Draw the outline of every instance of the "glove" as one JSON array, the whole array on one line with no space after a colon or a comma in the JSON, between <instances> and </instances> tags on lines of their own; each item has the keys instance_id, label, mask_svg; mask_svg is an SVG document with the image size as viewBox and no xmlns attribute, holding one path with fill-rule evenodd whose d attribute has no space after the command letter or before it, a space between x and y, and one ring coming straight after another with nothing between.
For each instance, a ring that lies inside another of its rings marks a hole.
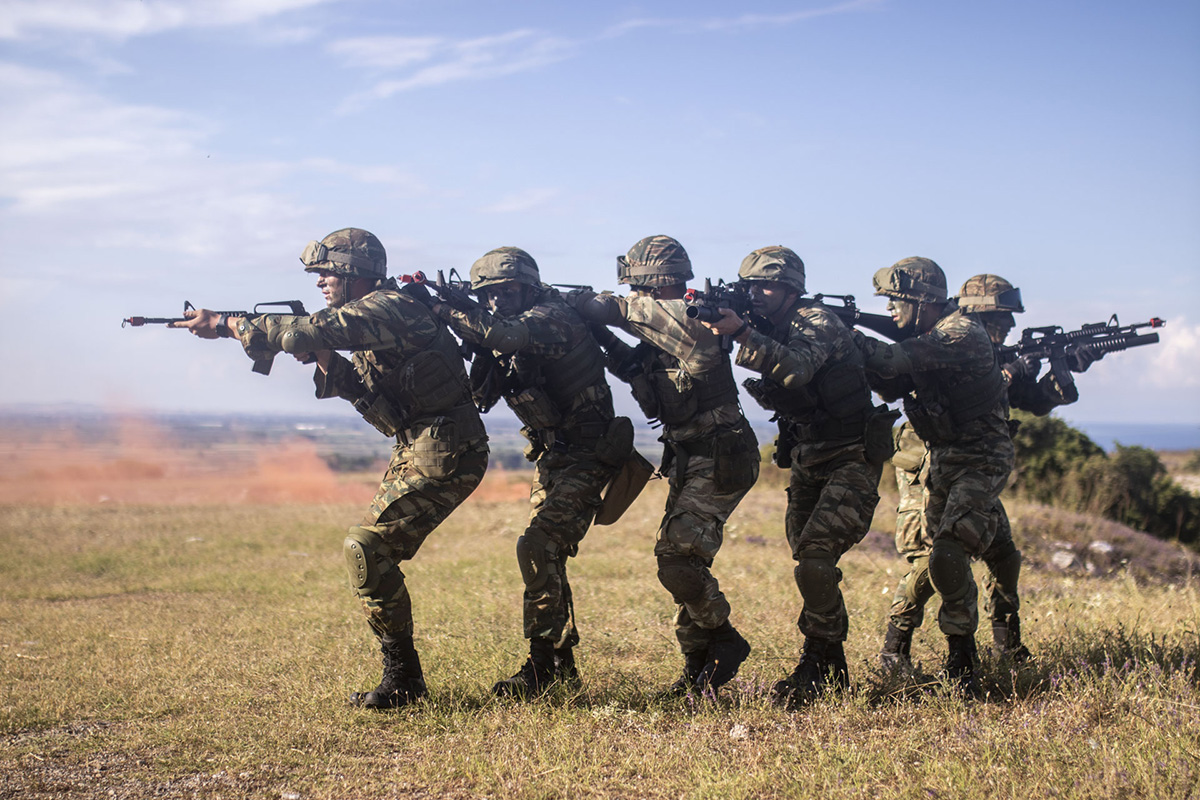
<instances>
[{"instance_id":1,"label":"glove","mask_svg":"<svg viewBox=\"0 0 1200 800\"><path fill-rule=\"evenodd\" d=\"M1083 373L1095 362L1103 358L1103 353L1088 345L1082 344L1067 345L1065 352L1066 362L1069 369L1074 372Z\"/></svg>"},{"instance_id":2,"label":"glove","mask_svg":"<svg viewBox=\"0 0 1200 800\"><path fill-rule=\"evenodd\" d=\"M1035 380L1041 368L1041 360L1031 354L1019 357L1002 368L1012 383L1029 380Z\"/></svg>"}]
</instances>

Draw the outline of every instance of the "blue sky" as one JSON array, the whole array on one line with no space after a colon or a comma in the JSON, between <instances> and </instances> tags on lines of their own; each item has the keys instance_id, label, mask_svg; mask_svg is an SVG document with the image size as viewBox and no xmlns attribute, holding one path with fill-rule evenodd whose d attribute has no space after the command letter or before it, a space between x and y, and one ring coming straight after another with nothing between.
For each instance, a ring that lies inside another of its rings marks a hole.
<instances>
[{"instance_id":1,"label":"blue sky","mask_svg":"<svg viewBox=\"0 0 1200 800\"><path fill-rule=\"evenodd\" d=\"M380 0L5 0L0 9L0 221L3 238L0 345L6 364L0 406L84 401L112 409L349 412L312 400L309 369L280 359L271 378L254 375L234 344L199 342L182 332L118 327L131 314L174 315L185 299L210 307L242 309L257 301L299 298L318 308L321 297L296 258L306 242L346 225L369 228L386 244L392 273L468 267L482 252L506 244L529 249L549 281L613 286L616 256L645 235L667 233L685 243L699 276L732 278L743 255L764 244L788 244L806 260L810 291L855 294L867 310L883 310L869 288L873 271L911 254L935 258L955 288L973 274L995 271L1021 286L1027 305L1018 327L1165 317L1160 345L1110 356L1079 379L1083 399L1062 412L1070 421L1200 422L1200 6L1193 2L929 2L898 0L718 3L384 2Z\"/></svg>"}]
</instances>

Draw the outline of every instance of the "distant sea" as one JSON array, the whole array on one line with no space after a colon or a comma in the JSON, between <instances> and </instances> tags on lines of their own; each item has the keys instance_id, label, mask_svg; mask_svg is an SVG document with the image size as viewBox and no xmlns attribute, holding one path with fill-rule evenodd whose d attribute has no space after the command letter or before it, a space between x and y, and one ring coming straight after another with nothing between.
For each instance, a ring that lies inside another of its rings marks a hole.
<instances>
[{"instance_id":1,"label":"distant sea","mask_svg":"<svg viewBox=\"0 0 1200 800\"><path fill-rule=\"evenodd\" d=\"M1156 450L1187 450L1200 448L1200 424L1142 424L1071 422L1071 426L1081 430L1098 445L1110 452L1114 450L1117 443L1126 446L1136 445Z\"/></svg>"}]
</instances>

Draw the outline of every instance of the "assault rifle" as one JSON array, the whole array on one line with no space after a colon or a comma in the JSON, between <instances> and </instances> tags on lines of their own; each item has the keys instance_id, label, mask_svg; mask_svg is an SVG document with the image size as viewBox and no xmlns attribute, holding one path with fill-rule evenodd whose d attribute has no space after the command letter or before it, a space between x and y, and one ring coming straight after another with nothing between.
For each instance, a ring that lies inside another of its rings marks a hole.
<instances>
[{"instance_id":1,"label":"assault rifle","mask_svg":"<svg viewBox=\"0 0 1200 800\"><path fill-rule=\"evenodd\" d=\"M297 300L285 301L264 302L255 304L252 311L215 311L214 314L231 317L247 317L258 316L267 312L259 309L278 307L287 307L290 314L298 316L308 316L302 301ZM122 324L123 329L127 325L134 327L159 324L170 325L171 323L187 321L186 312L190 310L196 310L194 305L189 301L185 301L183 306L184 316L169 318L134 316L123 319ZM255 360L251 371L265 375L269 374L273 363L274 353L271 356Z\"/></svg>"},{"instance_id":2,"label":"assault rifle","mask_svg":"<svg viewBox=\"0 0 1200 800\"><path fill-rule=\"evenodd\" d=\"M1166 321L1155 316L1146 322L1122 326L1114 313L1107 322L1086 324L1077 330L1065 331L1059 326L1048 326L1024 329L1020 340L1015 345L997 347L997 355L1002 364L1026 356L1055 362L1066 358L1075 347L1086 347L1098 358L1104 354L1159 342L1159 333L1138 334L1137 330L1145 328L1160 328L1166 325Z\"/></svg>"},{"instance_id":3,"label":"assault rifle","mask_svg":"<svg viewBox=\"0 0 1200 800\"><path fill-rule=\"evenodd\" d=\"M441 301L458 310L469 310L481 306L470 294L470 281L463 280L455 268L451 268L449 280L441 269L437 270L436 282L430 286ZM423 273L419 272L414 275L415 282L428 284Z\"/></svg>"},{"instance_id":4,"label":"assault rifle","mask_svg":"<svg viewBox=\"0 0 1200 800\"><path fill-rule=\"evenodd\" d=\"M902 333L890 316L864 312L857 308L853 295L814 294L813 300L824 305L847 325L865 328L895 341L899 341L902 337ZM841 301L842 305L838 306L829 305L824 303L827 298Z\"/></svg>"},{"instance_id":5,"label":"assault rifle","mask_svg":"<svg viewBox=\"0 0 1200 800\"><path fill-rule=\"evenodd\" d=\"M728 308L739 316L747 316L751 311L749 291L746 285L740 281L728 285L720 278L715 287L710 279L705 279L705 290L688 289L685 294L685 299L688 305L685 313L688 318L710 323L719 321L722 317L721 309Z\"/></svg>"}]
</instances>

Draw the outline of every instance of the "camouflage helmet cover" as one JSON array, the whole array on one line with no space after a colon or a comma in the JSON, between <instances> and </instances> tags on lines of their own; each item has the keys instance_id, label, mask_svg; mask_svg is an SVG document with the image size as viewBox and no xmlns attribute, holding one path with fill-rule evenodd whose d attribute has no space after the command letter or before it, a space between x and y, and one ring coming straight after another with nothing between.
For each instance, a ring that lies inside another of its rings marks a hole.
<instances>
[{"instance_id":1,"label":"camouflage helmet cover","mask_svg":"<svg viewBox=\"0 0 1200 800\"><path fill-rule=\"evenodd\" d=\"M694 277L690 260L683 246L675 239L661 234L642 239L632 246L625 256L618 257L618 283L641 287L658 287L684 283Z\"/></svg>"},{"instance_id":2,"label":"camouflage helmet cover","mask_svg":"<svg viewBox=\"0 0 1200 800\"><path fill-rule=\"evenodd\" d=\"M873 277L875 294L912 302L944 302L948 299L947 284L944 272L933 260L921 257L911 257L900 260L890 267L879 269Z\"/></svg>"},{"instance_id":3,"label":"camouflage helmet cover","mask_svg":"<svg viewBox=\"0 0 1200 800\"><path fill-rule=\"evenodd\" d=\"M744 258L740 266L738 274L741 280L754 281L771 281L785 284L802 295L805 293L805 268L802 260L795 252L785 246L768 246L756 250Z\"/></svg>"},{"instance_id":4,"label":"camouflage helmet cover","mask_svg":"<svg viewBox=\"0 0 1200 800\"><path fill-rule=\"evenodd\" d=\"M338 275L382 279L386 277L386 252L380 240L370 232L356 228L344 228L331 233L319 242L313 240L304 249L300 257L306 272L326 271Z\"/></svg>"},{"instance_id":5,"label":"camouflage helmet cover","mask_svg":"<svg viewBox=\"0 0 1200 800\"><path fill-rule=\"evenodd\" d=\"M525 251L516 247L502 247L490 251L473 263L470 272L471 290L477 292L486 287L502 283L514 282L538 287L541 283L539 270L535 260Z\"/></svg>"},{"instance_id":6,"label":"camouflage helmet cover","mask_svg":"<svg viewBox=\"0 0 1200 800\"><path fill-rule=\"evenodd\" d=\"M958 298L958 305L966 311L975 313L998 312L1023 313L1024 310L1019 289L1002 277L992 274L981 274L969 278L961 288Z\"/></svg>"}]
</instances>

